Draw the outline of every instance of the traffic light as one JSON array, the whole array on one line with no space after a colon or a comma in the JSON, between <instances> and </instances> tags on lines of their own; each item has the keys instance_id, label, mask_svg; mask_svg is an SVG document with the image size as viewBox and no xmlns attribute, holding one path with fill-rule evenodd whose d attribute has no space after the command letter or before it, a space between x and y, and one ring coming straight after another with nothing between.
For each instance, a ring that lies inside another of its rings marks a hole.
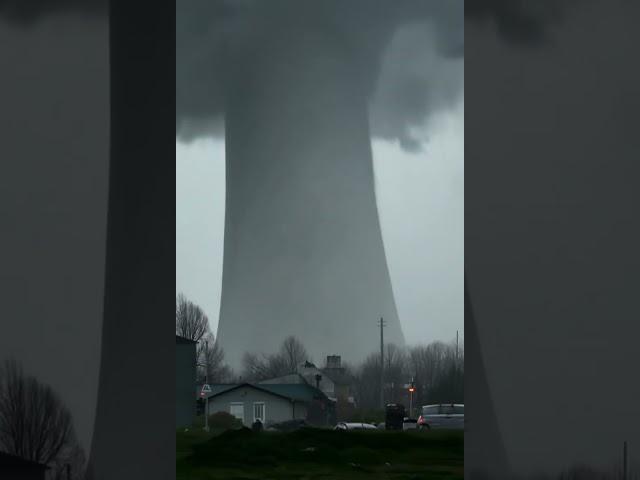
<instances>
[{"instance_id":1,"label":"traffic light","mask_svg":"<svg viewBox=\"0 0 640 480\"><path fill-rule=\"evenodd\" d=\"M411 382L409 387L408 391L412 393L415 391L415 387L414 382Z\"/></svg>"}]
</instances>

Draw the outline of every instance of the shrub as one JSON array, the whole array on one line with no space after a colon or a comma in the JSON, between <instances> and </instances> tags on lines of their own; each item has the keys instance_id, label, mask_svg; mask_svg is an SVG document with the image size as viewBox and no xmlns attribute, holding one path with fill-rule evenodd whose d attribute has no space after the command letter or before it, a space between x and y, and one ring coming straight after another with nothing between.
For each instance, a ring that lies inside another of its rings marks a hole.
<instances>
[{"instance_id":1,"label":"shrub","mask_svg":"<svg viewBox=\"0 0 640 480\"><path fill-rule=\"evenodd\" d=\"M242 427L243 425L241 421L227 412L221 411L210 415L208 419L209 428L212 429L227 430L238 429Z\"/></svg>"}]
</instances>

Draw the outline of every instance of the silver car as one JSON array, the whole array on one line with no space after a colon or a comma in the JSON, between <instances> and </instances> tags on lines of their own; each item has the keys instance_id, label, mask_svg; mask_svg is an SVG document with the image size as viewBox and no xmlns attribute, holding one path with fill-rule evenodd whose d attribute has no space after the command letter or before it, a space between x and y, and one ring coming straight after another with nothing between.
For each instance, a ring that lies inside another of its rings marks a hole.
<instances>
[{"instance_id":1,"label":"silver car","mask_svg":"<svg viewBox=\"0 0 640 480\"><path fill-rule=\"evenodd\" d=\"M422 406L422 415L418 418L417 427L419 430L442 429L464 429L464 404L437 404L433 405Z\"/></svg>"},{"instance_id":2,"label":"silver car","mask_svg":"<svg viewBox=\"0 0 640 480\"><path fill-rule=\"evenodd\" d=\"M378 428L374 425L365 423L347 422L339 422L334 428L334 430L377 430Z\"/></svg>"}]
</instances>

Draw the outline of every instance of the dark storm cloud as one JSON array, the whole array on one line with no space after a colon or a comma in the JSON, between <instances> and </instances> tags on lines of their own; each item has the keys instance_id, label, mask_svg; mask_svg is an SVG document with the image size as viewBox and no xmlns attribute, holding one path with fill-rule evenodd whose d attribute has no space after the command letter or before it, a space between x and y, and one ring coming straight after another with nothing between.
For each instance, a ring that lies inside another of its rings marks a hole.
<instances>
[{"instance_id":1,"label":"dark storm cloud","mask_svg":"<svg viewBox=\"0 0 640 480\"><path fill-rule=\"evenodd\" d=\"M305 38L305 55L327 59L326 45L338 46L339 51L349 58L350 74L357 79L358 87L370 98L373 135L389 139L398 139L407 150L417 147L410 131L412 127L422 125L432 112L450 105L462 93L462 78L460 66L464 48L463 2L458 0L348 1L277 0L266 2L251 0L186 0L177 2L176 89L176 135L183 141L199 136L220 134L222 129L226 89L255 75L255 65L262 65L260 82L269 82L269 75L263 67L273 61L272 52L286 50ZM315 81L323 82L321 69ZM290 86L282 85L283 94Z\"/></svg>"},{"instance_id":2,"label":"dark storm cloud","mask_svg":"<svg viewBox=\"0 0 640 480\"><path fill-rule=\"evenodd\" d=\"M402 26L396 32L383 53L375 90L370 103L370 120L372 130L377 137L389 140L398 140L403 150L414 151L421 149L421 142L412 135L412 129L428 122L431 113L450 108L460 97L464 88L464 65L462 59L456 56L444 56L436 43L437 37L432 24L423 21ZM423 48L414 48L419 44Z\"/></svg>"},{"instance_id":3,"label":"dark storm cloud","mask_svg":"<svg viewBox=\"0 0 640 480\"><path fill-rule=\"evenodd\" d=\"M101 15L105 14L108 8L108 0L0 0L0 17L15 23L25 25L29 25L48 15L70 13L92 15Z\"/></svg>"},{"instance_id":4,"label":"dark storm cloud","mask_svg":"<svg viewBox=\"0 0 640 480\"><path fill-rule=\"evenodd\" d=\"M465 9L465 19L492 23L501 37L508 42L523 46L534 46L546 43L549 39L551 26L563 20L567 7L577 3L577 0L569 0L561 2L554 0L539 0L535 1L515 0L475 0L466 2Z\"/></svg>"}]
</instances>

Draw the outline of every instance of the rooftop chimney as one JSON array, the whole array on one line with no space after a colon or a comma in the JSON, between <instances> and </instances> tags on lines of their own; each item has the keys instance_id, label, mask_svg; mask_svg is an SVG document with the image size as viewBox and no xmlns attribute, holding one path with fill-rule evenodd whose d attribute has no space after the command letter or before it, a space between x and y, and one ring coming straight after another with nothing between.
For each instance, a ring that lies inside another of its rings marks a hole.
<instances>
[{"instance_id":1,"label":"rooftop chimney","mask_svg":"<svg viewBox=\"0 0 640 480\"><path fill-rule=\"evenodd\" d=\"M340 368L341 366L341 356L337 355L328 355L326 361L326 368Z\"/></svg>"}]
</instances>

